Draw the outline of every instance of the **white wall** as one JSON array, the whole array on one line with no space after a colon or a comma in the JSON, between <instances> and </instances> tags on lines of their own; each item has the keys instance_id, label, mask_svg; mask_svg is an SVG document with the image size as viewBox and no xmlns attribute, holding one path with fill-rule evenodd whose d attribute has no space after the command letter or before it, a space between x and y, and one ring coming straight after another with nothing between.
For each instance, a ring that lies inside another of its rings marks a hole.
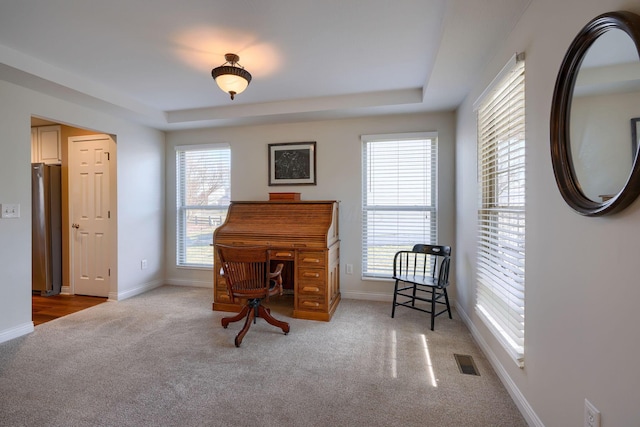
<instances>
[{"instance_id":1,"label":"white wall","mask_svg":"<svg viewBox=\"0 0 640 427\"><path fill-rule=\"evenodd\" d=\"M343 297L390 300L393 287L392 281L361 281L361 135L391 133L427 131L437 131L439 148L439 236L442 243L452 243L454 239L454 173L453 169L454 113L441 113L338 120L272 125L249 126L170 132L167 137L167 220L166 234L167 238L166 275L167 283L212 287L212 270L179 269L175 267L175 146L219 142L229 143L231 147L231 200L268 200L268 192L300 192L302 200L340 200L341 276L341 289ZM317 186L268 187L267 147L269 143L317 141ZM354 275L346 275L344 266L348 263L354 265Z\"/></svg>"},{"instance_id":2,"label":"white wall","mask_svg":"<svg viewBox=\"0 0 640 427\"><path fill-rule=\"evenodd\" d=\"M117 282L114 298L123 298L140 292L162 283L164 246L164 133L141 126L8 83L0 81L0 184L0 203L18 203L21 207L21 217L17 219L0 219L0 326L0 343L33 330L31 307L31 213L30 150L30 117L34 115L78 127L116 135L117 139L117 258L112 269L112 276ZM140 270L141 258L148 258L149 269Z\"/></svg>"},{"instance_id":3,"label":"white wall","mask_svg":"<svg viewBox=\"0 0 640 427\"><path fill-rule=\"evenodd\" d=\"M470 318L470 326L518 402L532 425L561 426L583 426L584 398L588 399L602 412L602 427L640 426L637 388L640 383L640 371L635 368L640 348L638 337L640 289L638 285L637 265L640 252L640 201L621 213L604 219L579 216L566 205L556 186L550 159L549 119L555 79L566 50L574 37L587 22L602 12L625 9L640 13L638 1L604 0L534 0L509 38L498 49L488 68L481 73L481 81L458 111L456 151L457 265L458 309ZM475 314L476 192L476 129L472 104L514 52L526 51L527 200L525 368L520 370L500 347Z\"/></svg>"}]
</instances>

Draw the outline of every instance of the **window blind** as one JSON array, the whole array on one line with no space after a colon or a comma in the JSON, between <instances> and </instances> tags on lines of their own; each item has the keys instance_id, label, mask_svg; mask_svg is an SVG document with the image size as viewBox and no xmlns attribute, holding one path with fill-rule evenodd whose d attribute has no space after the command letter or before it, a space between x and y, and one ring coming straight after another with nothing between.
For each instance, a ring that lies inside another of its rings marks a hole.
<instances>
[{"instance_id":1,"label":"window blind","mask_svg":"<svg viewBox=\"0 0 640 427\"><path fill-rule=\"evenodd\" d=\"M177 205L176 225L177 235L177 266L206 267L213 267L213 250L211 246L213 237L213 232L226 218L230 197L230 147L225 144L216 145L184 146L176 147Z\"/></svg>"},{"instance_id":2,"label":"window blind","mask_svg":"<svg viewBox=\"0 0 640 427\"><path fill-rule=\"evenodd\" d=\"M437 212L436 208L437 192L437 135L433 133L417 133L419 134L366 135L362 137L363 144L362 233L362 275L368 277L391 278L393 271L393 257L398 250L411 249L417 243L435 243L437 239Z\"/></svg>"},{"instance_id":3,"label":"window blind","mask_svg":"<svg viewBox=\"0 0 640 427\"><path fill-rule=\"evenodd\" d=\"M479 186L477 280L477 299L476 308L479 315L520 367L524 364L525 275L525 78L524 55L515 56L511 66L503 71L500 79L494 82L494 87L487 91L477 110L478 128L478 160Z\"/></svg>"}]
</instances>

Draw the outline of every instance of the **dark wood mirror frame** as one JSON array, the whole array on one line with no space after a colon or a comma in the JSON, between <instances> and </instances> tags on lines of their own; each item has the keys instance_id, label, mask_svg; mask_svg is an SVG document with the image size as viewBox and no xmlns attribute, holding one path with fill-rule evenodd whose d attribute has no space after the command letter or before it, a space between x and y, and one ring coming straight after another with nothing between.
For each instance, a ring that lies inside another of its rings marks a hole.
<instances>
[{"instance_id":1,"label":"dark wood mirror frame","mask_svg":"<svg viewBox=\"0 0 640 427\"><path fill-rule=\"evenodd\" d=\"M634 43L640 58L640 16L626 11L618 11L601 14L588 23L578 34L570 46L564 58L556 81L551 108L550 129L551 155L555 179L562 196L569 206L582 215L591 216L601 216L616 213L630 205L640 193L640 161L636 151L629 177L623 188L615 195L608 200L601 202L592 200L584 194L576 177L571 154L570 129L570 120L571 106L576 79L581 65L587 51L596 39L609 30L619 29L627 33Z\"/></svg>"}]
</instances>

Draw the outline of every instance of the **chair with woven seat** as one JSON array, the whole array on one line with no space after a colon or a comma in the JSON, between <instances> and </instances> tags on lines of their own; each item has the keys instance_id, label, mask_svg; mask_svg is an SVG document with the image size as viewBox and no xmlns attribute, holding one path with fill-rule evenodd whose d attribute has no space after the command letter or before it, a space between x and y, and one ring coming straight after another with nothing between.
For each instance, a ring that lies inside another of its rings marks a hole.
<instances>
[{"instance_id":1,"label":"chair with woven seat","mask_svg":"<svg viewBox=\"0 0 640 427\"><path fill-rule=\"evenodd\" d=\"M245 319L245 325L235 338L235 346L239 347L244 337L248 331L252 323L256 323L257 318L262 318L270 324L281 328L285 335L289 332L290 328L288 323L276 319L270 314L270 310L262 305L262 301L268 301L269 297L282 294L282 274L283 264L278 264L274 271L270 271L269 251L267 247L261 246L238 246L216 245L216 249L221 263L222 276L226 282L231 303L235 303L239 300L246 300L241 310L236 316L222 318L221 322L223 327L227 328L230 323Z\"/></svg>"},{"instance_id":2,"label":"chair with woven seat","mask_svg":"<svg viewBox=\"0 0 640 427\"><path fill-rule=\"evenodd\" d=\"M450 320L452 316L447 291L451 250L451 246L417 244L409 251L398 251L394 257L393 278L395 282L392 312L391 317L394 318L396 306L403 306L431 314L431 328L433 332L435 317L448 312ZM437 307L445 306L441 311L437 311Z\"/></svg>"}]
</instances>

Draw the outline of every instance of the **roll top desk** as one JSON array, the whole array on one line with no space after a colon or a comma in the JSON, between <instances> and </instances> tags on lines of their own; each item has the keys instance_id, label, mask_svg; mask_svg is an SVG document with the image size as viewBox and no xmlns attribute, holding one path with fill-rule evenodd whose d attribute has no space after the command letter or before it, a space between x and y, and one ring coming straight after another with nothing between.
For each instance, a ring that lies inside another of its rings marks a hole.
<instances>
[{"instance_id":1,"label":"roll top desk","mask_svg":"<svg viewBox=\"0 0 640 427\"><path fill-rule=\"evenodd\" d=\"M285 277L285 286L293 289L294 298L293 317L313 320L330 321L340 301L339 264L338 201L238 201L231 202L225 222L214 231L214 244L241 246L264 245L269 247L271 261L285 262L285 269L290 272ZM214 249L214 295L213 310L238 312L242 305L231 303L224 278L220 274L220 261Z\"/></svg>"}]
</instances>

